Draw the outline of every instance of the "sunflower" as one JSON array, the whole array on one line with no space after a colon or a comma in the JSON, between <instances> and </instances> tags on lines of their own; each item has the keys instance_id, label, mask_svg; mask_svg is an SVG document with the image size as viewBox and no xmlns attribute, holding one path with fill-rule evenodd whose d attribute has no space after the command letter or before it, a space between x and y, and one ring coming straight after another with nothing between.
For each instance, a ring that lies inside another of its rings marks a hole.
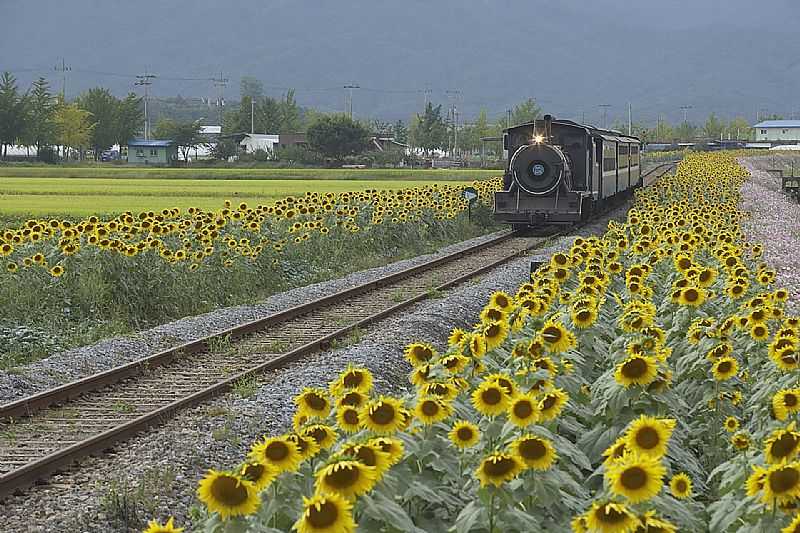
<instances>
[{"instance_id":1,"label":"sunflower","mask_svg":"<svg viewBox=\"0 0 800 533\"><path fill-rule=\"evenodd\" d=\"M476 470L475 475L480 481L481 488L491 484L497 487L515 478L523 469L523 465L516 456L506 453L495 452L484 458Z\"/></svg>"},{"instance_id":2,"label":"sunflower","mask_svg":"<svg viewBox=\"0 0 800 533\"><path fill-rule=\"evenodd\" d=\"M367 445L376 446L388 455L390 465L396 464L403 458L405 451L403 442L399 439L386 437L379 437L368 440Z\"/></svg>"},{"instance_id":3,"label":"sunflower","mask_svg":"<svg viewBox=\"0 0 800 533\"><path fill-rule=\"evenodd\" d=\"M367 400L367 395L356 390L352 390L345 392L337 399L336 403L337 409L345 406L357 408L361 407Z\"/></svg>"},{"instance_id":4,"label":"sunflower","mask_svg":"<svg viewBox=\"0 0 800 533\"><path fill-rule=\"evenodd\" d=\"M316 424L304 428L301 433L303 437L311 437L321 449L327 449L334 445L338 437L335 430L330 426L322 424Z\"/></svg>"},{"instance_id":5,"label":"sunflower","mask_svg":"<svg viewBox=\"0 0 800 533\"><path fill-rule=\"evenodd\" d=\"M166 523L162 524L155 520L148 521L147 528L142 533L182 533L184 530L184 528L176 528L173 523L174 521L174 517L170 517Z\"/></svg>"},{"instance_id":6,"label":"sunflower","mask_svg":"<svg viewBox=\"0 0 800 533\"><path fill-rule=\"evenodd\" d=\"M647 386L656 379L658 372L658 367L656 361L653 357L640 355L631 355L624 361L617 366L614 376L616 381L623 386L627 388L633 385Z\"/></svg>"},{"instance_id":7,"label":"sunflower","mask_svg":"<svg viewBox=\"0 0 800 533\"><path fill-rule=\"evenodd\" d=\"M580 515L573 518L570 524L573 533L588 533L588 528L585 515Z\"/></svg>"},{"instance_id":8,"label":"sunflower","mask_svg":"<svg viewBox=\"0 0 800 533\"><path fill-rule=\"evenodd\" d=\"M336 414L337 426L346 433L356 433L360 428L359 410L355 407L351 406L343 406L337 409Z\"/></svg>"},{"instance_id":9,"label":"sunflower","mask_svg":"<svg viewBox=\"0 0 800 533\"><path fill-rule=\"evenodd\" d=\"M589 510L586 514L586 521L589 531L600 533L632 533L638 528L640 521L624 504L611 502L602 503L594 502Z\"/></svg>"},{"instance_id":10,"label":"sunflower","mask_svg":"<svg viewBox=\"0 0 800 533\"><path fill-rule=\"evenodd\" d=\"M348 499L353 499L357 496L367 493L372 489L378 477L378 473L375 467L366 466L359 461L351 460L338 460L318 470L316 474L316 487L317 493L334 493Z\"/></svg>"},{"instance_id":11,"label":"sunflower","mask_svg":"<svg viewBox=\"0 0 800 533\"><path fill-rule=\"evenodd\" d=\"M452 354L441 359L440 363L447 371L449 373L454 375L462 372L469 362L470 359L461 354Z\"/></svg>"},{"instance_id":12,"label":"sunflower","mask_svg":"<svg viewBox=\"0 0 800 533\"><path fill-rule=\"evenodd\" d=\"M470 334L468 345L471 353L473 357L477 358L481 358L486 354L487 348L487 342L484 336L476 333Z\"/></svg>"},{"instance_id":13,"label":"sunflower","mask_svg":"<svg viewBox=\"0 0 800 533\"><path fill-rule=\"evenodd\" d=\"M786 389L778 391L774 396L773 394L772 403L773 410L777 419L783 421L791 414L797 413L800 409L800 389Z\"/></svg>"},{"instance_id":14,"label":"sunflower","mask_svg":"<svg viewBox=\"0 0 800 533\"><path fill-rule=\"evenodd\" d=\"M655 511L650 510L640 517L640 526L636 531L640 533L677 533L677 527L671 523L663 519L658 517Z\"/></svg>"},{"instance_id":15,"label":"sunflower","mask_svg":"<svg viewBox=\"0 0 800 533\"><path fill-rule=\"evenodd\" d=\"M740 432L731 437L731 442L736 449L743 451L748 449L750 445L750 438L746 433Z\"/></svg>"},{"instance_id":16,"label":"sunflower","mask_svg":"<svg viewBox=\"0 0 800 533\"><path fill-rule=\"evenodd\" d=\"M595 307L586 306L584 307L577 307L572 309L570 316L573 323L578 329L585 329L594 324L598 316L597 311Z\"/></svg>"},{"instance_id":17,"label":"sunflower","mask_svg":"<svg viewBox=\"0 0 800 533\"><path fill-rule=\"evenodd\" d=\"M380 435L389 435L395 433L403 427L405 421L403 415L404 408L401 400L384 396L382 396L367 403L360 411L360 419L363 426L373 432Z\"/></svg>"},{"instance_id":18,"label":"sunflower","mask_svg":"<svg viewBox=\"0 0 800 533\"><path fill-rule=\"evenodd\" d=\"M279 472L294 471L298 468L302 458L296 443L286 437L274 437L270 438L265 438L263 441L255 443L248 454L251 459L257 461L262 461L271 466L275 467Z\"/></svg>"},{"instance_id":19,"label":"sunflower","mask_svg":"<svg viewBox=\"0 0 800 533\"><path fill-rule=\"evenodd\" d=\"M750 335L754 340L761 341L766 341L769 337L769 330L767 326L763 324L754 324L750 330Z\"/></svg>"},{"instance_id":20,"label":"sunflower","mask_svg":"<svg viewBox=\"0 0 800 533\"><path fill-rule=\"evenodd\" d=\"M430 373L432 369L432 365L426 364L414 368L414 369L409 377L409 381L416 386L421 386L426 383L430 377Z\"/></svg>"},{"instance_id":21,"label":"sunflower","mask_svg":"<svg viewBox=\"0 0 800 533\"><path fill-rule=\"evenodd\" d=\"M391 466L389 454L383 451L379 445L366 443L367 444L351 444L345 445L337 455L336 457L349 456L367 466L375 468L378 478Z\"/></svg>"},{"instance_id":22,"label":"sunflower","mask_svg":"<svg viewBox=\"0 0 800 533\"><path fill-rule=\"evenodd\" d=\"M715 380L720 381L724 381L733 378L738 371L738 364L736 360L729 356L718 358L712 365L712 372Z\"/></svg>"},{"instance_id":23,"label":"sunflower","mask_svg":"<svg viewBox=\"0 0 800 533\"><path fill-rule=\"evenodd\" d=\"M544 324L540 333L541 338L544 343L546 349L552 353L557 354L567 351L575 347L577 343L573 334L563 326L561 322L550 320Z\"/></svg>"},{"instance_id":24,"label":"sunflower","mask_svg":"<svg viewBox=\"0 0 800 533\"><path fill-rule=\"evenodd\" d=\"M452 412L452 408L450 404L437 397L428 397L424 398L420 398L414 410L415 417L425 425L430 425L443 420L449 416Z\"/></svg>"},{"instance_id":25,"label":"sunflower","mask_svg":"<svg viewBox=\"0 0 800 533\"><path fill-rule=\"evenodd\" d=\"M666 452L668 441L674 428L674 421L670 419L659 419L643 415L631 423L625 435L627 449L633 452L659 458L663 456Z\"/></svg>"},{"instance_id":26,"label":"sunflower","mask_svg":"<svg viewBox=\"0 0 800 533\"><path fill-rule=\"evenodd\" d=\"M436 356L436 351L429 343L410 343L405 349L404 353L406 358L412 366L417 367L427 364Z\"/></svg>"},{"instance_id":27,"label":"sunflower","mask_svg":"<svg viewBox=\"0 0 800 533\"><path fill-rule=\"evenodd\" d=\"M504 292L500 291L495 291L490 297L490 305L494 306L502 310L506 311L510 311L513 307L513 300L510 295Z\"/></svg>"},{"instance_id":28,"label":"sunflower","mask_svg":"<svg viewBox=\"0 0 800 533\"><path fill-rule=\"evenodd\" d=\"M486 340L487 350L491 350L501 345L507 337L509 330L508 324L506 322L494 321L483 326L483 335Z\"/></svg>"},{"instance_id":29,"label":"sunflower","mask_svg":"<svg viewBox=\"0 0 800 533\"><path fill-rule=\"evenodd\" d=\"M460 346L467 338L467 332L460 328L454 328L448 338L448 346Z\"/></svg>"},{"instance_id":30,"label":"sunflower","mask_svg":"<svg viewBox=\"0 0 800 533\"><path fill-rule=\"evenodd\" d=\"M301 456L301 462L318 454L321 448L317 442L312 436L298 433L288 434L286 438L290 441L296 444L298 450ZM302 427L300 431L302 432Z\"/></svg>"},{"instance_id":31,"label":"sunflower","mask_svg":"<svg viewBox=\"0 0 800 533\"><path fill-rule=\"evenodd\" d=\"M774 502L780 504L789 503L800 496L800 462L792 462L773 465L767 469L764 479L762 501L766 505L772 505Z\"/></svg>"},{"instance_id":32,"label":"sunflower","mask_svg":"<svg viewBox=\"0 0 800 533\"><path fill-rule=\"evenodd\" d=\"M569 399L569 397L567 393L561 389L553 389L542 396L538 404L539 414L539 421L543 422L555 419L559 414Z\"/></svg>"},{"instance_id":33,"label":"sunflower","mask_svg":"<svg viewBox=\"0 0 800 533\"><path fill-rule=\"evenodd\" d=\"M523 428L536 422L539 417L539 408L538 403L533 395L529 393L527 394L517 393L511 400L508 410L508 416L510 421L518 427Z\"/></svg>"},{"instance_id":34,"label":"sunflower","mask_svg":"<svg viewBox=\"0 0 800 533\"><path fill-rule=\"evenodd\" d=\"M508 395L502 385L495 381L485 380L476 388L472 394L472 403L475 409L483 415L492 417L503 413L507 410L510 400Z\"/></svg>"},{"instance_id":35,"label":"sunflower","mask_svg":"<svg viewBox=\"0 0 800 533\"><path fill-rule=\"evenodd\" d=\"M638 503L648 500L660 492L666 470L659 458L632 453L624 455L621 459L607 466L605 477L613 494L623 496L628 499L630 503Z\"/></svg>"},{"instance_id":36,"label":"sunflower","mask_svg":"<svg viewBox=\"0 0 800 533\"><path fill-rule=\"evenodd\" d=\"M301 393L294 397L294 403L298 406L298 410L310 417L315 417L324 418L330 413L331 404L326 391L320 388L316 388L304 387Z\"/></svg>"},{"instance_id":37,"label":"sunflower","mask_svg":"<svg viewBox=\"0 0 800 533\"><path fill-rule=\"evenodd\" d=\"M454 399L458 394L458 387L452 383L446 382L445 383L439 382L430 382L432 383L427 383L420 388L420 393L424 395L434 396L443 401L448 402Z\"/></svg>"},{"instance_id":38,"label":"sunflower","mask_svg":"<svg viewBox=\"0 0 800 533\"><path fill-rule=\"evenodd\" d=\"M240 475L242 479L252 482L256 491L259 492L269 485L278 475L277 469L261 461L247 461L240 467Z\"/></svg>"},{"instance_id":39,"label":"sunflower","mask_svg":"<svg viewBox=\"0 0 800 533\"><path fill-rule=\"evenodd\" d=\"M768 463L773 464L789 460L795 456L800 450L800 433L795 431L795 425L793 421L786 429L777 430L772 433L769 438L764 441L765 450L764 451L765 457Z\"/></svg>"},{"instance_id":40,"label":"sunflower","mask_svg":"<svg viewBox=\"0 0 800 533\"><path fill-rule=\"evenodd\" d=\"M725 430L731 433L736 432L739 428L740 424L737 418L733 416L728 416L724 422L724 426Z\"/></svg>"},{"instance_id":41,"label":"sunflower","mask_svg":"<svg viewBox=\"0 0 800 533\"><path fill-rule=\"evenodd\" d=\"M468 421L461 420L455 423L448 435L448 436L455 446L463 449L474 446L480 440L480 432L478 426Z\"/></svg>"},{"instance_id":42,"label":"sunflower","mask_svg":"<svg viewBox=\"0 0 800 533\"><path fill-rule=\"evenodd\" d=\"M692 482L690 477L684 473L680 473L673 476L670 481L670 490L674 497L681 499L692 497Z\"/></svg>"},{"instance_id":43,"label":"sunflower","mask_svg":"<svg viewBox=\"0 0 800 533\"><path fill-rule=\"evenodd\" d=\"M557 455L552 444L549 440L533 435L525 435L515 440L511 445L511 451L529 468L537 470L545 470L549 469L557 458Z\"/></svg>"},{"instance_id":44,"label":"sunflower","mask_svg":"<svg viewBox=\"0 0 800 533\"><path fill-rule=\"evenodd\" d=\"M767 472L767 469L756 465L752 467L753 471L746 481L746 492L747 496L754 497L763 490Z\"/></svg>"},{"instance_id":45,"label":"sunflower","mask_svg":"<svg viewBox=\"0 0 800 533\"><path fill-rule=\"evenodd\" d=\"M623 457L626 453L628 451L626 438L620 437L603 452L604 462L607 465Z\"/></svg>"},{"instance_id":46,"label":"sunflower","mask_svg":"<svg viewBox=\"0 0 800 533\"><path fill-rule=\"evenodd\" d=\"M200 482L197 492L199 498L211 513L218 513L221 519L225 520L231 517L249 515L255 513L259 507L260 501L254 484L231 472L218 471L211 469Z\"/></svg>"},{"instance_id":47,"label":"sunflower","mask_svg":"<svg viewBox=\"0 0 800 533\"><path fill-rule=\"evenodd\" d=\"M347 369L341 373L336 381L332 383L331 393L337 396L345 391L354 391L365 394L371 390L373 382L373 377L370 371L365 368L354 367L349 365Z\"/></svg>"},{"instance_id":48,"label":"sunflower","mask_svg":"<svg viewBox=\"0 0 800 533\"><path fill-rule=\"evenodd\" d=\"M701 305L705 302L707 295L705 290L699 287L694 287L691 286L681 289L678 300L679 304L687 306L697 307Z\"/></svg>"},{"instance_id":49,"label":"sunflower","mask_svg":"<svg viewBox=\"0 0 800 533\"><path fill-rule=\"evenodd\" d=\"M303 505L304 509L302 514L292 528L299 533L353 533L356 529L356 525L352 515L352 503L334 492L326 494L317 494L310 498L303 497Z\"/></svg>"}]
</instances>

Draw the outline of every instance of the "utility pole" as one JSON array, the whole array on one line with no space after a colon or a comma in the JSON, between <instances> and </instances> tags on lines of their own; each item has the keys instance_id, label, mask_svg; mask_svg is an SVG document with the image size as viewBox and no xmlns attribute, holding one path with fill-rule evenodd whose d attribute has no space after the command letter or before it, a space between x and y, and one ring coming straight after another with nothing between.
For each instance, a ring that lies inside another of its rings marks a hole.
<instances>
[{"instance_id":1,"label":"utility pole","mask_svg":"<svg viewBox=\"0 0 800 533\"><path fill-rule=\"evenodd\" d=\"M254 134L254 99L251 95L251 134Z\"/></svg>"},{"instance_id":2,"label":"utility pole","mask_svg":"<svg viewBox=\"0 0 800 533\"><path fill-rule=\"evenodd\" d=\"M451 154L454 157L457 151L457 141L458 119L458 113L456 103L462 94L460 90L446 90L445 93L449 98L453 99L453 103L451 105L451 110L453 121L453 148Z\"/></svg>"},{"instance_id":3,"label":"utility pole","mask_svg":"<svg viewBox=\"0 0 800 533\"><path fill-rule=\"evenodd\" d=\"M581 124L586 124L585 111L582 111L581 114Z\"/></svg>"},{"instance_id":4,"label":"utility pole","mask_svg":"<svg viewBox=\"0 0 800 533\"><path fill-rule=\"evenodd\" d=\"M353 115L353 89L360 89L360 86L357 84L348 84L343 86L344 89L348 90L347 101L347 107L349 107L349 116L352 121Z\"/></svg>"},{"instance_id":5,"label":"utility pole","mask_svg":"<svg viewBox=\"0 0 800 533\"><path fill-rule=\"evenodd\" d=\"M224 90L229 80L223 77L222 71L220 71L219 77L210 79L218 90L218 98L217 102L218 110L218 119L220 127L222 127L223 117L224 95Z\"/></svg>"},{"instance_id":6,"label":"utility pole","mask_svg":"<svg viewBox=\"0 0 800 533\"><path fill-rule=\"evenodd\" d=\"M688 110L693 109L693 106L689 105L684 105L679 108L683 111L683 115L684 119L683 121L685 125L688 121Z\"/></svg>"},{"instance_id":7,"label":"utility pole","mask_svg":"<svg viewBox=\"0 0 800 533\"><path fill-rule=\"evenodd\" d=\"M512 115L512 111L511 109L507 109L506 112L506 129L510 128L511 119Z\"/></svg>"},{"instance_id":8,"label":"utility pole","mask_svg":"<svg viewBox=\"0 0 800 533\"><path fill-rule=\"evenodd\" d=\"M605 129L606 127L607 116L607 112L608 108L613 107L609 104L599 104L598 107L602 109L602 128Z\"/></svg>"},{"instance_id":9,"label":"utility pole","mask_svg":"<svg viewBox=\"0 0 800 533\"><path fill-rule=\"evenodd\" d=\"M66 76L66 72L71 71L71 67L66 65L64 58L62 56L60 65L58 64L55 65L54 70L62 74L62 89L61 93L62 101L65 101Z\"/></svg>"},{"instance_id":10,"label":"utility pole","mask_svg":"<svg viewBox=\"0 0 800 533\"><path fill-rule=\"evenodd\" d=\"M149 88L152 84L152 80L158 76L153 74L149 74L147 69L143 75L137 75L135 85L144 87L144 107L145 121L144 130L145 140L149 140L149 132L150 128L148 111L149 93Z\"/></svg>"},{"instance_id":11,"label":"utility pole","mask_svg":"<svg viewBox=\"0 0 800 533\"><path fill-rule=\"evenodd\" d=\"M422 91L424 95L424 105L423 109L427 109L428 104L432 93L432 91L430 88L426 88Z\"/></svg>"},{"instance_id":12,"label":"utility pole","mask_svg":"<svg viewBox=\"0 0 800 533\"><path fill-rule=\"evenodd\" d=\"M629 101L628 106L628 135L632 135L632 105Z\"/></svg>"}]
</instances>

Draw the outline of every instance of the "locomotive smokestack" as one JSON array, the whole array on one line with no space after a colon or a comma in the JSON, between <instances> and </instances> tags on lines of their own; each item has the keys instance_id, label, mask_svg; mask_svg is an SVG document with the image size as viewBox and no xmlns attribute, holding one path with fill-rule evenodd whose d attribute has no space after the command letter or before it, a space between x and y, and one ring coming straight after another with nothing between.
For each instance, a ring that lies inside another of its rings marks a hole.
<instances>
[{"instance_id":1,"label":"locomotive smokestack","mask_svg":"<svg viewBox=\"0 0 800 533\"><path fill-rule=\"evenodd\" d=\"M545 136L548 142L550 142L552 138L552 123L553 117L549 114L544 115L545 127Z\"/></svg>"}]
</instances>

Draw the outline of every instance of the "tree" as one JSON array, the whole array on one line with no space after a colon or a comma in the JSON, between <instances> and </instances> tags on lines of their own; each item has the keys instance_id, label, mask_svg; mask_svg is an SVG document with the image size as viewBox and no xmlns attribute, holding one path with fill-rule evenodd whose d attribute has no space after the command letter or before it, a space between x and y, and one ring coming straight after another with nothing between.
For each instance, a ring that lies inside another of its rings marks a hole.
<instances>
[{"instance_id":1,"label":"tree","mask_svg":"<svg viewBox=\"0 0 800 533\"><path fill-rule=\"evenodd\" d=\"M753 131L749 122L744 117L737 117L732 119L728 125L728 133L732 139L740 140L741 139L750 140L753 136Z\"/></svg>"},{"instance_id":2,"label":"tree","mask_svg":"<svg viewBox=\"0 0 800 533\"><path fill-rule=\"evenodd\" d=\"M15 144L18 139L23 135L26 121L27 107L27 100L24 96L19 94L15 77L8 72L4 72L0 80L0 154L4 159L7 155L7 147Z\"/></svg>"},{"instance_id":3,"label":"tree","mask_svg":"<svg viewBox=\"0 0 800 533\"><path fill-rule=\"evenodd\" d=\"M441 104L435 107L429 102L426 107L425 112L421 115L417 114L415 117L411 127L410 134L414 146L421 147L427 156L434 150L443 148L447 141L447 126L444 121L441 114Z\"/></svg>"},{"instance_id":4,"label":"tree","mask_svg":"<svg viewBox=\"0 0 800 533\"><path fill-rule=\"evenodd\" d=\"M37 151L37 157L42 147L54 144L57 132L54 117L56 105L56 100L50 91L48 82L41 76L33 84L28 97L28 118L25 130L25 138L28 144L35 146Z\"/></svg>"},{"instance_id":5,"label":"tree","mask_svg":"<svg viewBox=\"0 0 800 533\"><path fill-rule=\"evenodd\" d=\"M178 123L170 119L161 119L157 125L155 130L158 137L175 141L184 159L188 165L189 160L188 156L190 151L206 143L206 139L201 133L201 121L187 122Z\"/></svg>"},{"instance_id":6,"label":"tree","mask_svg":"<svg viewBox=\"0 0 800 533\"><path fill-rule=\"evenodd\" d=\"M90 113L76 104L71 104L67 105L62 103L57 109L55 113L54 120L56 127L58 141L64 148L64 157L67 159L70 147L80 150L91 142L92 132L95 126L92 122Z\"/></svg>"},{"instance_id":7,"label":"tree","mask_svg":"<svg viewBox=\"0 0 800 533\"><path fill-rule=\"evenodd\" d=\"M393 126L393 131L394 137L396 141L404 144L408 143L409 134L408 129L405 124L402 120L398 120Z\"/></svg>"},{"instance_id":8,"label":"tree","mask_svg":"<svg viewBox=\"0 0 800 533\"><path fill-rule=\"evenodd\" d=\"M717 118L714 112L712 112L705 123L703 129L703 135L707 138L714 140L720 138L725 128L725 123Z\"/></svg>"},{"instance_id":9,"label":"tree","mask_svg":"<svg viewBox=\"0 0 800 533\"><path fill-rule=\"evenodd\" d=\"M118 101L107 88L92 88L78 97L77 104L83 109L90 113L95 124L91 132L90 144L94 151L94 159L98 160L101 152L111 147L118 138L119 130L117 118L118 112Z\"/></svg>"},{"instance_id":10,"label":"tree","mask_svg":"<svg viewBox=\"0 0 800 533\"><path fill-rule=\"evenodd\" d=\"M263 96L263 83L255 77L247 76L242 76L240 83L240 96L243 101L247 97L257 100Z\"/></svg>"},{"instance_id":11,"label":"tree","mask_svg":"<svg viewBox=\"0 0 800 533\"><path fill-rule=\"evenodd\" d=\"M697 132L697 128L689 122L682 122L675 130L675 134L678 140L684 142L691 142L695 137Z\"/></svg>"},{"instance_id":12,"label":"tree","mask_svg":"<svg viewBox=\"0 0 800 533\"><path fill-rule=\"evenodd\" d=\"M301 129L302 125L300 117L300 109L296 102L294 95L294 89L289 89L279 104L281 119L281 123L279 133L296 133Z\"/></svg>"},{"instance_id":13,"label":"tree","mask_svg":"<svg viewBox=\"0 0 800 533\"><path fill-rule=\"evenodd\" d=\"M308 128L307 139L310 146L327 158L337 161L342 161L347 155L357 155L365 150L370 136L369 130L361 124L351 119L345 115L339 114L323 116Z\"/></svg>"},{"instance_id":14,"label":"tree","mask_svg":"<svg viewBox=\"0 0 800 533\"><path fill-rule=\"evenodd\" d=\"M118 102L115 123L116 123L114 139L115 143L121 146L126 145L139 131L143 122L144 116L142 105L142 98L133 93L129 93L126 98Z\"/></svg>"},{"instance_id":15,"label":"tree","mask_svg":"<svg viewBox=\"0 0 800 533\"><path fill-rule=\"evenodd\" d=\"M511 126L532 121L540 118L542 114L542 109L538 106L533 98L529 98L513 108L511 118Z\"/></svg>"}]
</instances>

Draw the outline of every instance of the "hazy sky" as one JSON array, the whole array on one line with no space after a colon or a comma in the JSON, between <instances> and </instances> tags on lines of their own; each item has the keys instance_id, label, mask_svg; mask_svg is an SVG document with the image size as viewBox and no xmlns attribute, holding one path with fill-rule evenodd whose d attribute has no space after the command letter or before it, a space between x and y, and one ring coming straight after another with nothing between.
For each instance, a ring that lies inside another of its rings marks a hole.
<instances>
[{"instance_id":1,"label":"hazy sky","mask_svg":"<svg viewBox=\"0 0 800 533\"><path fill-rule=\"evenodd\" d=\"M495 116L525 97L537 97L544 108L562 116L598 121L599 104L611 104L610 116L621 117L631 101L639 118L652 122L660 113L676 119L681 105L691 105L696 119L713 111L726 116L741 114L752 120L759 109L787 115L800 110L800 37L800 2L785 0L752 0L635 2L627 0L405 0L237 0L140 0L136 2L111 0L0 0L0 69L12 69L22 85L43 74L60 87L60 75L52 69L62 56L72 69L68 74L67 91L70 96L95 85L109 86L118 95L134 89L135 75L149 69L159 76L152 87L155 95L209 96L215 94L210 78L221 73L231 81L225 90L228 98L237 98L239 77L249 74L263 80L270 94L278 94L286 87L296 87L299 103L331 111L344 108L344 83L355 82L363 87L354 97L356 115L403 119L421 107L427 87L434 101L447 104L455 98L468 118L483 107Z\"/></svg>"}]
</instances>

